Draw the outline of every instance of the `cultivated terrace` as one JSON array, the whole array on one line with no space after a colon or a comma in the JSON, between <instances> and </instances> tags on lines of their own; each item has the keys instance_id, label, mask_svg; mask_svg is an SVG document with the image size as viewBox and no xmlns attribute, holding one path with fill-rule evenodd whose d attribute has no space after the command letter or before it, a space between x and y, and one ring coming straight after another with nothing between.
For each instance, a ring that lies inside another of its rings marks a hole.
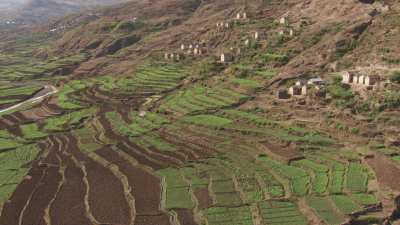
<instances>
[{"instance_id":1,"label":"cultivated terrace","mask_svg":"<svg viewBox=\"0 0 400 225\"><path fill-rule=\"evenodd\" d=\"M335 225L400 224L400 3L393 0L242 0L134 0L127 3L75 14L51 23L0 35L0 225Z\"/></svg>"}]
</instances>

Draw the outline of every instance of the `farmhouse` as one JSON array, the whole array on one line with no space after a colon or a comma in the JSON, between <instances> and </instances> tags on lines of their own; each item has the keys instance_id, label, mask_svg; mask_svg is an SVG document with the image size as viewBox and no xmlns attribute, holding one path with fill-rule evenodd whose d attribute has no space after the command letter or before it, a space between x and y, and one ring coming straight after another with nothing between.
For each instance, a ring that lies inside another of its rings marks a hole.
<instances>
[{"instance_id":1,"label":"farmhouse","mask_svg":"<svg viewBox=\"0 0 400 225\"><path fill-rule=\"evenodd\" d=\"M256 40L262 39L265 38L266 34L265 32L261 31L255 31L253 35L253 39Z\"/></svg>"},{"instance_id":2,"label":"farmhouse","mask_svg":"<svg viewBox=\"0 0 400 225\"><path fill-rule=\"evenodd\" d=\"M245 12L240 12L242 13L237 13L236 15L236 19L239 20L246 20L247 18L247 13Z\"/></svg>"},{"instance_id":3,"label":"farmhouse","mask_svg":"<svg viewBox=\"0 0 400 225\"><path fill-rule=\"evenodd\" d=\"M289 95L294 96L298 96L302 95L302 87L300 86L293 86L289 88Z\"/></svg>"},{"instance_id":4,"label":"farmhouse","mask_svg":"<svg viewBox=\"0 0 400 225\"><path fill-rule=\"evenodd\" d=\"M286 16L284 16L280 18L279 23L282 24L286 24L287 23L287 19Z\"/></svg>"},{"instance_id":5,"label":"farmhouse","mask_svg":"<svg viewBox=\"0 0 400 225\"><path fill-rule=\"evenodd\" d=\"M358 84L359 77L360 76L357 75L353 76L353 84L356 84L354 85Z\"/></svg>"},{"instance_id":6,"label":"farmhouse","mask_svg":"<svg viewBox=\"0 0 400 225\"><path fill-rule=\"evenodd\" d=\"M352 84L353 82L354 75L353 73L348 71L344 71L342 74L342 83L347 84Z\"/></svg>"},{"instance_id":7,"label":"farmhouse","mask_svg":"<svg viewBox=\"0 0 400 225\"><path fill-rule=\"evenodd\" d=\"M166 60L170 60L181 61L179 60L183 59L183 55L182 55L179 53L168 53L168 52L164 54L165 61Z\"/></svg>"},{"instance_id":8,"label":"farmhouse","mask_svg":"<svg viewBox=\"0 0 400 225\"><path fill-rule=\"evenodd\" d=\"M228 53L221 53L220 57L220 61L221 63L225 63L232 62L234 58L232 54Z\"/></svg>"},{"instance_id":9,"label":"farmhouse","mask_svg":"<svg viewBox=\"0 0 400 225\"><path fill-rule=\"evenodd\" d=\"M197 47L193 50L193 54L196 55L202 55L203 54L203 50L201 48Z\"/></svg>"},{"instance_id":10,"label":"farmhouse","mask_svg":"<svg viewBox=\"0 0 400 225\"><path fill-rule=\"evenodd\" d=\"M366 76L364 80L364 84L367 86L371 86L375 85L380 81L380 77L376 75L369 75L371 76Z\"/></svg>"},{"instance_id":11,"label":"farmhouse","mask_svg":"<svg viewBox=\"0 0 400 225\"><path fill-rule=\"evenodd\" d=\"M308 87L307 85L303 85L301 88L301 95L306 96L307 95Z\"/></svg>"}]
</instances>

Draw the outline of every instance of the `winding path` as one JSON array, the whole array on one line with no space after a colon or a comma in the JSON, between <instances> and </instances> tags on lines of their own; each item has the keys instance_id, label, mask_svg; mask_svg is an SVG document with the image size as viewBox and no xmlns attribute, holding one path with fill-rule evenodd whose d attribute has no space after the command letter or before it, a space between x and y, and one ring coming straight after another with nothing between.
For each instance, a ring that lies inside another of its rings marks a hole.
<instances>
[{"instance_id":1,"label":"winding path","mask_svg":"<svg viewBox=\"0 0 400 225\"><path fill-rule=\"evenodd\" d=\"M20 107L25 104L30 103L35 103L42 100L43 99L58 92L58 90L55 86L49 85L45 85L42 90L37 93L32 97L22 102L12 106L5 109L0 110L0 113L3 113L8 111L13 110Z\"/></svg>"}]
</instances>

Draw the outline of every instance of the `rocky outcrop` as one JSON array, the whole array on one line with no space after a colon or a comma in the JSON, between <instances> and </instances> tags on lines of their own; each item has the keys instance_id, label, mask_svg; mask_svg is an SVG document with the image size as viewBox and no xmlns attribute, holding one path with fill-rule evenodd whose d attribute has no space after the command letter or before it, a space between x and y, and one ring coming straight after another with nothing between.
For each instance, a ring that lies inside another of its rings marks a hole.
<instances>
[{"instance_id":1,"label":"rocky outcrop","mask_svg":"<svg viewBox=\"0 0 400 225\"><path fill-rule=\"evenodd\" d=\"M96 53L96 57L101 57L107 55L113 54L122 49L132 45L139 41L140 39L140 37L136 35L132 35L124 37L123 37L113 41L105 46L99 49Z\"/></svg>"}]
</instances>

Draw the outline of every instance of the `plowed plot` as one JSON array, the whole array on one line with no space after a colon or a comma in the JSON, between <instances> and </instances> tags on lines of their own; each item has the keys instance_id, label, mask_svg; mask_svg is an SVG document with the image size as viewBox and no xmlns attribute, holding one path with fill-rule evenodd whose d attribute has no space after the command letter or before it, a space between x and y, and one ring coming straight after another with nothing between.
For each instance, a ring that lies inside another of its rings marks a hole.
<instances>
[{"instance_id":1,"label":"plowed plot","mask_svg":"<svg viewBox=\"0 0 400 225\"><path fill-rule=\"evenodd\" d=\"M58 188L59 183L62 181L62 177L57 168L53 167L49 167L46 171L44 176L42 180L36 188L25 209L22 214L22 225L39 225L46 224L44 220L45 212L46 209L49 205L52 199L56 196Z\"/></svg>"},{"instance_id":2,"label":"plowed plot","mask_svg":"<svg viewBox=\"0 0 400 225\"><path fill-rule=\"evenodd\" d=\"M293 160L300 159L304 158L304 156L298 151L294 149L287 147L280 146L274 143L268 142L266 141L262 143L264 145L266 150L270 155L272 157L278 159L276 160L281 160L289 162Z\"/></svg>"},{"instance_id":3,"label":"plowed plot","mask_svg":"<svg viewBox=\"0 0 400 225\"><path fill-rule=\"evenodd\" d=\"M129 183L132 188L132 194L135 199L135 207L137 215L135 221L135 225L159 225L170 224L169 217L165 214L159 209L161 200L161 193L160 180L156 177L144 170L133 165L118 155L111 149L107 148L104 148L96 152L98 154L109 161L117 165L122 173L125 174L128 179Z\"/></svg>"},{"instance_id":4,"label":"plowed plot","mask_svg":"<svg viewBox=\"0 0 400 225\"><path fill-rule=\"evenodd\" d=\"M109 170L80 152L77 146L77 140L72 135L68 135L69 144L68 149L78 160L83 161L87 175L86 178L89 184L89 201L90 209L93 215L99 222L109 224L129 224L131 219L130 216L130 208L125 197L123 188L120 180Z\"/></svg>"},{"instance_id":5,"label":"plowed plot","mask_svg":"<svg viewBox=\"0 0 400 225\"><path fill-rule=\"evenodd\" d=\"M83 173L80 168L76 167L72 161L72 160L66 157L62 157L62 161L66 164L67 167L64 172L64 181L54 201L51 206L50 211L51 222L54 224L63 224L67 225L86 224L90 224L89 219L85 215L85 210L84 199L86 191L86 188L83 182Z\"/></svg>"},{"instance_id":6,"label":"plowed plot","mask_svg":"<svg viewBox=\"0 0 400 225\"><path fill-rule=\"evenodd\" d=\"M204 209L210 207L213 203L213 202L208 189L206 188L202 188L200 189L196 189L194 193L198 202L200 209Z\"/></svg>"},{"instance_id":7,"label":"plowed plot","mask_svg":"<svg viewBox=\"0 0 400 225\"><path fill-rule=\"evenodd\" d=\"M176 209L174 210L178 215L178 219L180 223L180 224L189 225L197 225L197 224L194 219L193 214L190 209Z\"/></svg>"},{"instance_id":8,"label":"plowed plot","mask_svg":"<svg viewBox=\"0 0 400 225\"><path fill-rule=\"evenodd\" d=\"M375 157L366 159L366 161L368 164L374 171L378 180L378 182L390 188L395 191L400 191L400 178L399 173L400 175L400 169L397 167L388 159L385 156L377 154Z\"/></svg>"},{"instance_id":9,"label":"plowed plot","mask_svg":"<svg viewBox=\"0 0 400 225\"><path fill-rule=\"evenodd\" d=\"M130 215L129 208L127 201L124 196L124 191L121 182L107 169L101 166L93 161L86 161L87 178L89 185L89 201L90 209L95 218L99 221L103 223L118 224L129 224L130 219L129 216Z\"/></svg>"},{"instance_id":10,"label":"plowed plot","mask_svg":"<svg viewBox=\"0 0 400 225\"><path fill-rule=\"evenodd\" d=\"M0 225L10 225L17 224L17 221L19 221L19 217L23 209L30 197L35 188L41 181L43 177L45 170L36 166L29 171L28 176L31 179L25 179L20 183L8 202L5 203L0 217Z\"/></svg>"}]
</instances>

